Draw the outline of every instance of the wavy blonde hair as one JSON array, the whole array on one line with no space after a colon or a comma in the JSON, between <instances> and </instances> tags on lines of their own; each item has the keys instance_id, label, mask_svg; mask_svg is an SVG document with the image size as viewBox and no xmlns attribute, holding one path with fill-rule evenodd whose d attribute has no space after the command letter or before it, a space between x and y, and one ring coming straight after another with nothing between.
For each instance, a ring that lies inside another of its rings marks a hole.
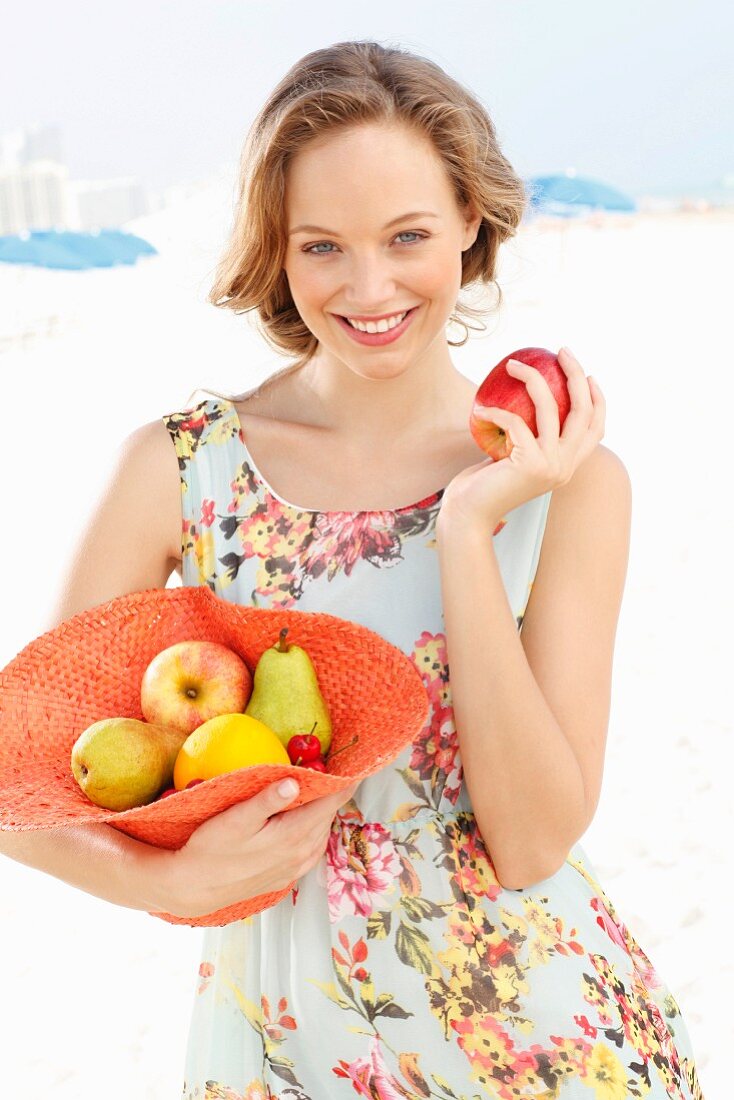
<instances>
[{"instance_id":1,"label":"wavy blonde hair","mask_svg":"<svg viewBox=\"0 0 734 1100\"><path fill-rule=\"evenodd\" d=\"M287 245L285 210L286 173L291 159L313 139L362 124L401 124L429 139L446 166L459 206L469 204L483 216L475 243L463 253L461 286L496 284L498 309L503 295L495 277L499 245L515 234L531 198L522 181L501 151L493 123L479 99L428 58L370 40L345 41L308 53L293 65L270 94L250 128L241 154L237 204L231 237L218 264L208 299L214 306L240 313L256 312L258 332L277 353L297 357L294 363L271 375L262 384L304 366L314 354L319 342L301 319L291 296L283 266ZM464 339L449 346L463 346L469 338L469 327L462 318L480 320L477 330L487 329L480 319L491 310L479 309L459 300L450 319L465 329ZM257 393L258 387L244 394L232 395L207 391L231 401Z\"/></svg>"}]
</instances>

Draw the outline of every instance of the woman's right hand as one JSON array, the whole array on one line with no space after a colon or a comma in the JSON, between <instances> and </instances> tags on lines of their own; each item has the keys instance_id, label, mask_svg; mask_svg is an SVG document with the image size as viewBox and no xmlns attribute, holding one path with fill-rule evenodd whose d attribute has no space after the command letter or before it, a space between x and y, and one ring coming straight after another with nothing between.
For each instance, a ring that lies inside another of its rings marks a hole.
<instances>
[{"instance_id":1,"label":"woman's right hand","mask_svg":"<svg viewBox=\"0 0 734 1100\"><path fill-rule=\"evenodd\" d=\"M258 794L215 815L197 827L182 848L171 851L161 889L163 910L177 917L200 917L242 901L286 887L311 869L324 854L336 812L352 798L357 787L357 783L291 810L287 806L297 798L298 792L285 796L278 793L278 784L272 784Z\"/></svg>"}]
</instances>

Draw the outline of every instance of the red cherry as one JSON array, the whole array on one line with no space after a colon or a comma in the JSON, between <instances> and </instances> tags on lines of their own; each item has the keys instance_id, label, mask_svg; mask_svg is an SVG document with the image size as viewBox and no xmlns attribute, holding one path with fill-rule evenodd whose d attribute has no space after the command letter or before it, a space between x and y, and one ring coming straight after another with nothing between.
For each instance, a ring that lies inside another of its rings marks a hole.
<instances>
[{"instance_id":1,"label":"red cherry","mask_svg":"<svg viewBox=\"0 0 734 1100\"><path fill-rule=\"evenodd\" d=\"M200 783L204 782L204 780L200 778L195 778L188 783L184 789L188 789Z\"/></svg>"},{"instance_id":2,"label":"red cherry","mask_svg":"<svg viewBox=\"0 0 734 1100\"><path fill-rule=\"evenodd\" d=\"M308 761L318 758L321 754L321 748L319 740L315 735L309 734L297 734L290 738L287 745L287 751L292 764L297 762L300 756L300 762L303 766Z\"/></svg>"},{"instance_id":3,"label":"red cherry","mask_svg":"<svg viewBox=\"0 0 734 1100\"><path fill-rule=\"evenodd\" d=\"M322 757L306 762L303 766L317 771L327 773L327 768L326 763Z\"/></svg>"},{"instance_id":4,"label":"red cherry","mask_svg":"<svg viewBox=\"0 0 734 1100\"><path fill-rule=\"evenodd\" d=\"M172 794L178 793L176 787L172 787L163 791L159 796L159 798L163 798L168 796Z\"/></svg>"}]
</instances>

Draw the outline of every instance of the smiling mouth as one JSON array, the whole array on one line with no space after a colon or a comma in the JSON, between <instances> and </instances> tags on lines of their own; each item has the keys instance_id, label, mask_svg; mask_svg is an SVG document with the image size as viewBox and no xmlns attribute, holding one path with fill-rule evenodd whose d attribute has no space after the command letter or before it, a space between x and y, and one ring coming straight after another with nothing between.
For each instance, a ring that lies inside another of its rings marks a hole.
<instances>
[{"instance_id":1,"label":"smiling mouth","mask_svg":"<svg viewBox=\"0 0 734 1100\"><path fill-rule=\"evenodd\" d=\"M406 318L417 310L420 306L415 306L402 311L397 311L392 314L378 318L370 319L362 319L349 317L348 315L334 315L338 318L350 325L358 331L365 331L357 328L355 322L362 325L373 324L378 325L383 322L395 322L396 317L401 319L397 324L402 324ZM391 329L385 330L378 330L378 332L387 331Z\"/></svg>"}]
</instances>

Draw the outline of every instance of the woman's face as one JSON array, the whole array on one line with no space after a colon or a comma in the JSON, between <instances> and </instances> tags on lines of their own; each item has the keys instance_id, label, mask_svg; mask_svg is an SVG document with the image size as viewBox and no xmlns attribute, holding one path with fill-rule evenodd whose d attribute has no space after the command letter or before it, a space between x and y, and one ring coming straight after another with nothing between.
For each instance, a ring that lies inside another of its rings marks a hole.
<instances>
[{"instance_id":1,"label":"woman's face","mask_svg":"<svg viewBox=\"0 0 734 1100\"><path fill-rule=\"evenodd\" d=\"M284 265L292 297L302 319L319 342L318 358L333 356L363 376L384 377L427 353L447 357L446 327L461 285L461 253L474 243L482 218L462 214L441 160L427 140L420 138L404 127L369 124L315 141L299 152L289 166L286 183L287 250ZM343 318L379 317L416 309L399 327L397 339L380 343L359 341Z\"/></svg>"}]
</instances>

